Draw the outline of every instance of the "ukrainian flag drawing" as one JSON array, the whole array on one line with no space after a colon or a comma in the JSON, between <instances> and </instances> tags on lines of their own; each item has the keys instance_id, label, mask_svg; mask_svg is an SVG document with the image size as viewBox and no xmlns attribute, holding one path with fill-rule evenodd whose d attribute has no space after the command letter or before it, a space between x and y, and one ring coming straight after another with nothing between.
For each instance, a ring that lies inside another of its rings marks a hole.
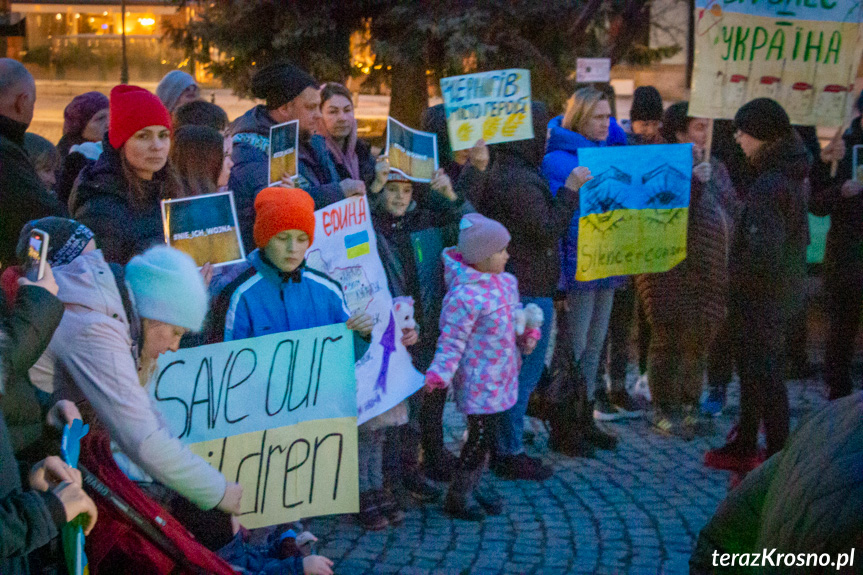
<instances>
[{"instance_id":1,"label":"ukrainian flag drawing","mask_svg":"<svg viewBox=\"0 0 863 575\"><path fill-rule=\"evenodd\" d=\"M348 259L353 259L360 256L365 255L370 253L369 233L365 230L354 234L347 235L344 240Z\"/></svg>"},{"instance_id":2,"label":"ukrainian flag drawing","mask_svg":"<svg viewBox=\"0 0 863 575\"><path fill-rule=\"evenodd\" d=\"M685 259L692 165L692 146L688 144L675 144L579 149L579 162L591 170L593 178L581 188L576 280L585 281L617 276L668 271Z\"/></svg>"}]
</instances>

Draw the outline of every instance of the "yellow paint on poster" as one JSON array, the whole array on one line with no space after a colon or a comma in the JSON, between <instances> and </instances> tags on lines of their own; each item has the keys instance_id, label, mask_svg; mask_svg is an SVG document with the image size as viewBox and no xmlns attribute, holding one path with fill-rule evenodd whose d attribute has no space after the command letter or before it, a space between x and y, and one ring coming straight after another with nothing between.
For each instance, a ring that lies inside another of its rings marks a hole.
<instances>
[{"instance_id":1,"label":"yellow paint on poster","mask_svg":"<svg viewBox=\"0 0 863 575\"><path fill-rule=\"evenodd\" d=\"M191 444L189 448L222 472L228 481L239 482L243 487L241 524L250 529L268 526L320 515L354 513L359 510L357 442L357 424L355 416L307 421L293 425Z\"/></svg>"},{"instance_id":2,"label":"yellow paint on poster","mask_svg":"<svg viewBox=\"0 0 863 575\"><path fill-rule=\"evenodd\" d=\"M660 209L623 209L581 217L579 221L577 281L589 281L607 277L668 271L685 259L688 208Z\"/></svg>"}]
</instances>

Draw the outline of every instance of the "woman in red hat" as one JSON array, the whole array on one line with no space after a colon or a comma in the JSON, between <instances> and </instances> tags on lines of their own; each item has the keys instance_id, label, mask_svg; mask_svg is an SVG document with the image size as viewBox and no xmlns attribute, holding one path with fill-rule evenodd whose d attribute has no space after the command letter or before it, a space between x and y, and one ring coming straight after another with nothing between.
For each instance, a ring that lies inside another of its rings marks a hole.
<instances>
[{"instance_id":1,"label":"woman in red hat","mask_svg":"<svg viewBox=\"0 0 863 575\"><path fill-rule=\"evenodd\" d=\"M171 120L169 112L155 95L137 86L120 85L112 89L110 97L110 123L108 133L103 144L104 151L97 162L83 170L69 200L70 213L94 232L97 245L103 252L107 261L125 264L132 256L142 252L152 245L163 242L160 200L178 196L179 181L168 161L171 142Z\"/></svg>"}]
</instances>

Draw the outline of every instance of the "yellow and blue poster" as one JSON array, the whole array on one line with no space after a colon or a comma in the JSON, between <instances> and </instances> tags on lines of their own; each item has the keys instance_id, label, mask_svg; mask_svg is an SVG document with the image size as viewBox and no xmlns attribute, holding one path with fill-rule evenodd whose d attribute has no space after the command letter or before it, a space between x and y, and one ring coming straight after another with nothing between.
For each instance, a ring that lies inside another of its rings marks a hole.
<instances>
[{"instance_id":1,"label":"yellow and blue poster","mask_svg":"<svg viewBox=\"0 0 863 575\"><path fill-rule=\"evenodd\" d=\"M742 105L755 98L766 97L776 100L786 109L793 124L837 126L843 124L855 97L853 87L863 46L860 40L861 4L858 0L815 0L803 2L744 0L695 0L695 56L689 112L691 116L730 119Z\"/></svg>"},{"instance_id":2,"label":"yellow and blue poster","mask_svg":"<svg viewBox=\"0 0 863 575\"><path fill-rule=\"evenodd\" d=\"M531 105L531 91L530 72L526 69L507 69L443 78L440 83L452 151L472 148L479 139L484 139L487 144L492 144L534 138Z\"/></svg>"},{"instance_id":3,"label":"yellow and blue poster","mask_svg":"<svg viewBox=\"0 0 863 575\"><path fill-rule=\"evenodd\" d=\"M686 258L686 239L693 156L691 144L589 148L579 149L579 164L590 168L593 178L580 189L577 280L586 281L615 276L668 271Z\"/></svg>"},{"instance_id":4,"label":"yellow and blue poster","mask_svg":"<svg viewBox=\"0 0 863 575\"><path fill-rule=\"evenodd\" d=\"M258 528L314 516L358 511L357 413L353 335L343 323L321 327L183 349L160 356L156 374L148 389L152 399L173 434L224 475L227 480L243 485L241 523L248 528Z\"/></svg>"}]
</instances>

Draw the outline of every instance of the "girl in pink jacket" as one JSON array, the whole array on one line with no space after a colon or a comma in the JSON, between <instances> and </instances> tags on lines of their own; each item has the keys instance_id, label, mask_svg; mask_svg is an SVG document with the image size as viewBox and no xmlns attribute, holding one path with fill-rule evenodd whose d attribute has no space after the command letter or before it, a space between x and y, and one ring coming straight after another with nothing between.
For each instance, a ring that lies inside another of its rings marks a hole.
<instances>
[{"instance_id":1,"label":"girl in pink jacket","mask_svg":"<svg viewBox=\"0 0 863 575\"><path fill-rule=\"evenodd\" d=\"M461 220L458 247L444 250L445 277L448 289L440 320L440 335L434 360L426 374L426 385L430 388L442 388L452 384L458 409L467 415L468 439L460 454L458 472L454 476L444 504L444 511L455 517L475 521L483 519L486 513L501 514L501 499L490 492L475 492L476 502L472 497L485 468L490 447L495 438L500 417L516 402L521 353L517 344L515 313L520 306L517 279L504 271L509 256L506 250L511 237L504 226L479 214L468 214ZM526 331L521 341L524 352L530 353L539 338L537 329Z\"/></svg>"}]
</instances>

